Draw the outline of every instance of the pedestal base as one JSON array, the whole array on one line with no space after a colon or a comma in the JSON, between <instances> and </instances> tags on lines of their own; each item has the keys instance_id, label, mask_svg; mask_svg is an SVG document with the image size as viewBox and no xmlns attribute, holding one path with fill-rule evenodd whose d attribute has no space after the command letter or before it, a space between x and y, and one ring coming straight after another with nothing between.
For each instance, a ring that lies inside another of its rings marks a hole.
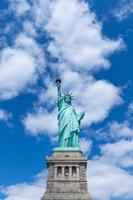
<instances>
[{"instance_id":1,"label":"pedestal base","mask_svg":"<svg viewBox=\"0 0 133 200\"><path fill-rule=\"evenodd\" d=\"M87 193L70 193L72 194L68 193L45 193L44 197L41 198L41 200L92 200L89 194Z\"/></svg>"},{"instance_id":2,"label":"pedestal base","mask_svg":"<svg viewBox=\"0 0 133 200\"><path fill-rule=\"evenodd\" d=\"M47 160L48 172L48 177L46 191L44 195L41 199L42 200L92 200L88 191L87 188L86 172L87 158L83 156L82 152L79 150L75 151L69 150L58 151L60 150L54 150L51 157L47 157L46 162Z\"/></svg>"}]
</instances>

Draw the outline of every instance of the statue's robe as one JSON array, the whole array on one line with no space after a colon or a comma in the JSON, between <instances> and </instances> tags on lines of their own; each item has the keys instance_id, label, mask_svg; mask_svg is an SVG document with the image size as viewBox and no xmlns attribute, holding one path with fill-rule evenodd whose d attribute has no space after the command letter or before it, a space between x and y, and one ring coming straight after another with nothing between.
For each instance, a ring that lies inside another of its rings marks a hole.
<instances>
[{"instance_id":1,"label":"statue's robe","mask_svg":"<svg viewBox=\"0 0 133 200\"><path fill-rule=\"evenodd\" d=\"M58 117L59 135L59 146L62 147L78 147L78 136L80 131L79 126L78 113L77 115L75 111L72 106L64 101L64 97L62 96L58 98L57 107L58 105Z\"/></svg>"}]
</instances>

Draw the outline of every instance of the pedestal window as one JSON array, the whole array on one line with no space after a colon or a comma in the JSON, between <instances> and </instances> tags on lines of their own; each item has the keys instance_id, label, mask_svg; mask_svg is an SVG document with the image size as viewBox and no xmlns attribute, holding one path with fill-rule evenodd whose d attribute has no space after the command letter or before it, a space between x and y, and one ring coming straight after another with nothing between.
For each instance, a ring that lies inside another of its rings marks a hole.
<instances>
[{"instance_id":1,"label":"pedestal window","mask_svg":"<svg viewBox=\"0 0 133 200\"><path fill-rule=\"evenodd\" d=\"M73 178L77 177L77 170L76 166L72 166L72 177L75 177Z\"/></svg>"},{"instance_id":2,"label":"pedestal window","mask_svg":"<svg viewBox=\"0 0 133 200\"><path fill-rule=\"evenodd\" d=\"M66 166L64 172L65 177L68 177L69 175L69 168L70 167Z\"/></svg>"},{"instance_id":3,"label":"pedestal window","mask_svg":"<svg viewBox=\"0 0 133 200\"><path fill-rule=\"evenodd\" d=\"M60 178L62 177L62 167L58 166L60 167L57 167L57 177Z\"/></svg>"}]
</instances>

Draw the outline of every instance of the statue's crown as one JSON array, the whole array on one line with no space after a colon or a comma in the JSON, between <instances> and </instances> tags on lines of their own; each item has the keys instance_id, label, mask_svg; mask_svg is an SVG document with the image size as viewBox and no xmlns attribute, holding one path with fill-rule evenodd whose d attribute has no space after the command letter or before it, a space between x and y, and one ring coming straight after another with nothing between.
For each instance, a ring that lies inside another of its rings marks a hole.
<instances>
[{"instance_id":1,"label":"statue's crown","mask_svg":"<svg viewBox=\"0 0 133 200\"><path fill-rule=\"evenodd\" d=\"M64 93L64 97L68 96L72 98L70 99L74 99L74 97L72 93L66 92L68 93Z\"/></svg>"}]
</instances>

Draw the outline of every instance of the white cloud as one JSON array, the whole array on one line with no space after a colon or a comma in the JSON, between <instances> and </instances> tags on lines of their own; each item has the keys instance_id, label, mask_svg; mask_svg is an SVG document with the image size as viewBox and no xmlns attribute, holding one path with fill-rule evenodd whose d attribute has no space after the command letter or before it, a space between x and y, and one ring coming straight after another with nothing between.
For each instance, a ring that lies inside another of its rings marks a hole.
<instances>
[{"instance_id":1,"label":"white cloud","mask_svg":"<svg viewBox=\"0 0 133 200\"><path fill-rule=\"evenodd\" d=\"M26 89L27 85L28 85L34 84L38 77L38 73L40 73L43 71L44 63L44 58L40 48L39 47L33 38L28 37L24 34L20 34L16 39L14 48L6 48L1 52L0 57L0 99L9 99L15 96L16 96L25 89Z\"/></svg>"},{"instance_id":2,"label":"white cloud","mask_svg":"<svg viewBox=\"0 0 133 200\"><path fill-rule=\"evenodd\" d=\"M109 132L113 137L124 138L133 138L133 128L131 127L129 122L127 121L125 121L121 123L115 122L111 123L109 128Z\"/></svg>"},{"instance_id":3,"label":"white cloud","mask_svg":"<svg viewBox=\"0 0 133 200\"><path fill-rule=\"evenodd\" d=\"M6 111L2 109L0 109L0 121L7 121L13 116L11 114Z\"/></svg>"},{"instance_id":4,"label":"white cloud","mask_svg":"<svg viewBox=\"0 0 133 200\"><path fill-rule=\"evenodd\" d=\"M43 108L38 108L36 112L34 113L28 113L28 115L24 118L23 122L26 129L28 133L34 136L41 135L39 134L47 135L51 137L53 137L57 131L58 130L57 127L57 122L56 117L57 119L56 113L54 110L52 113L42 109Z\"/></svg>"},{"instance_id":5,"label":"white cloud","mask_svg":"<svg viewBox=\"0 0 133 200\"><path fill-rule=\"evenodd\" d=\"M91 192L93 199L98 200L108 200L119 199L126 200L133 199L133 177L132 173L133 167L133 140L127 140L123 139L119 140L118 139L116 135L116 141L111 143L107 143L101 146L99 154L94 157L88 163L87 177L88 181L88 190ZM106 133L106 137L107 135L109 133ZM99 144L98 145L100 148Z\"/></svg>"},{"instance_id":6,"label":"white cloud","mask_svg":"<svg viewBox=\"0 0 133 200\"><path fill-rule=\"evenodd\" d=\"M17 95L18 95L19 92L26 88L26 85L31 83L35 81L35 75L34 77L35 69L35 61L33 57L27 53L25 51L16 49L6 48L1 53L0 73L0 99L9 99Z\"/></svg>"},{"instance_id":7,"label":"white cloud","mask_svg":"<svg viewBox=\"0 0 133 200\"><path fill-rule=\"evenodd\" d=\"M133 1L131 0L120 0L120 1L117 7L114 11L113 13L114 15L117 19L117 20L121 22L122 21L126 19L131 15L133 14Z\"/></svg>"},{"instance_id":8,"label":"white cloud","mask_svg":"<svg viewBox=\"0 0 133 200\"><path fill-rule=\"evenodd\" d=\"M114 106L119 104L120 102L121 104L121 99L119 95L119 89L110 83L104 80L99 80L101 81L97 81L87 86L86 84L86 90L84 90L80 91L79 95L79 97L81 93L82 95L78 102L80 106L86 110L86 115L87 115L85 119L86 119L85 122L86 125L90 123L90 124L96 122L102 121L104 119L108 116L109 112Z\"/></svg>"},{"instance_id":9,"label":"white cloud","mask_svg":"<svg viewBox=\"0 0 133 200\"><path fill-rule=\"evenodd\" d=\"M44 184L46 180L46 173L42 172L35 177L35 181L32 183L21 183L14 185L7 186L0 190L1 194L2 194L6 197L2 200L40 200L45 190L45 186Z\"/></svg>"},{"instance_id":10,"label":"white cloud","mask_svg":"<svg viewBox=\"0 0 133 200\"><path fill-rule=\"evenodd\" d=\"M42 49L36 41L32 37L28 37L26 34L22 33L18 35L15 41L15 46L17 49L21 49L28 53L29 54L36 59L37 60L35 60L38 65L38 69L40 64L40 69L44 63L44 54Z\"/></svg>"},{"instance_id":11,"label":"white cloud","mask_svg":"<svg viewBox=\"0 0 133 200\"><path fill-rule=\"evenodd\" d=\"M106 58L115 51L121 49L122 45L122 40L111 40L102 35L102 25L97 21L94 13L90 12L88 4L84 2L80 2L76 0L67 0L67 5L65 0L59 1L61 0L57 0L52 2L51 11L51 17L50 17L46 27L49 34L53 39L50 43L48 49L50 53L54 56L59 58L60 62L65 62L75 70L81 69L86 70L95 70L98 68L108 68L110 64Z\"/></svg>"},{"instance_id":12,"label":"white cloud","mask_svg":"<svg viewBox=\"0 0 133 200\"><path fill-rule=\"evenodd\" d=\"M47 22L51 14L50 9L51 5L51 1L49 0L36 0L38 1L33 1L33 5L32 10L33 18L35 25L37 28L41 28L41 32L43 30L44 32L45 28L45 25Z\"/></svg>"},{"instance_id":13,"label":"white cloud","mask_svg":"<svg viewBox=\"0 0 133 200\"><path fill-rule=\"evenodd\" d=\"M90 154L90 153L92 149L92 141L88 140L86 139L88 138L80 138L80 147L84 154L88 154L86 155Z\"/></svg>"},{"instance_id":14,"label":"white cloud","mask_svg":"<svg viewBox=\"0 0 133 200\"><path fill-rule=\"evenodd\" d=\"M132 119L131 117L127 118L126 116L126 120L120 122L116 121L109 122L108 124L103 127L98 129L99 130L91 130L91 136L98 139L99 141L103 141L107 142L111 141L128 140L129 140L129 141L133 139L133 132Z\"/></svg>"},{"instance_id":15,"label":"white cloud","mask_svg":"<svg viewBox=\"0 0 133 200\"><path fill-rule=\"evenodd\" d=\"M115 165L105 162L105 159L103 163L100 159L96 160L93 160L88 162L88 190L90 191L93 198L93 199L98 200L105 200L120 199L124 200L133 198L133 189L132 191L133 185L133 175Z\"/></svg>"},{"instance_id":16,"label":"white cloud","mask_svg":"<svg viewBox=\"0 0 133 200\"><path fill-rule=\"evenodd\" d=\"M54 106L55 108L57 98L57 94L55 84L54 86L53 82L50 81L45 79L45 85L47 85L47 89L43 89L42 92L41 90L38 96L39 103L44 104L42 105Z\"/></svg>"},{"instance_id":17,"label":"white cloud","mask_svg":"<svg viewBox=\"0 0 133 200\"><path fill-rule=\"evenodd\" d=\"M104 156L104 159L108 160L110 163L110 161L114 163L116 163L122 166L123 167L133 167L133 140L127 141L129 140L120 140L120 141L113 143L108 143L102 147L101 151Z\"/></svg>"}]
</instances>

